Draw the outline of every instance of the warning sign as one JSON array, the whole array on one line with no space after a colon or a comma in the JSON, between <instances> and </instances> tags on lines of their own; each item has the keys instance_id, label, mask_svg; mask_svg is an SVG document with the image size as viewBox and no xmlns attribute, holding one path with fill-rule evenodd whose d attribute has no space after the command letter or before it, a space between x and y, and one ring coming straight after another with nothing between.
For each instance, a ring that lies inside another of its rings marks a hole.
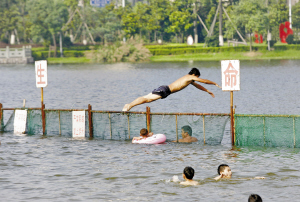
<instances>
[{"instance_id":1,"label":"warning sign","mask_svg":"<svg viewBox=\"0 0 300 202\"><path fill-rule=\"evenodd\" d=\"M75 137L85 137L85 111L72 111L72 128L73 128L72 132L72 136Z\"/></svg>"},{"instance_id":2,"label":"warning sign","mask_svg":"<svg viewBox=\"0 0 300 202\"><path fill-rule=\"evenodd\" d=\"M26 127L27 114L27 110L15 110L14 125L14 133L25 133Z\"/></svg>"},{"instance_id":3,"label":"warning sign","mask_svg":"<svg viewBox=\"0 0 300 202\"><path fill-rule=\"evenodd\" d=\"M43 88L47 86L47 62L46 60L42 60L40 61L36 61L35 64L36 81L36 87L39 88Z\"/></svg>"},{"instance_id":4,"label":"warning sign","mask_svg":"<svg viewBox=\"0 0 300 202\"><path fill-rule=\"evenodd\" d=\"M222 90L225 91L236 91L240 90L240 61L238 60L224 60L222 61L221 62L222 80Z\"/></svg>"}]
</instances>

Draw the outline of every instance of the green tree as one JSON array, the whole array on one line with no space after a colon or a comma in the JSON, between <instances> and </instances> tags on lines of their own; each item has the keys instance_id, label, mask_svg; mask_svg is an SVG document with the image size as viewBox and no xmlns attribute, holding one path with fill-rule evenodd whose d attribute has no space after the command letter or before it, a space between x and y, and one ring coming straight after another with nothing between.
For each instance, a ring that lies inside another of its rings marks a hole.
<instances>
[{"instance_id":1,"label":"green tree","mask_svg":"<svg viewBox=\"0 0 300 202\"><path fill-rule=\"evenodd\" d=\"M241 28L244 28L246 33L252 34L252 33L257 31L258 32L262 34L266 33L267 31L268 21L268 17L267 10L264 4L259 0L241 0L238 4L233 6L232 9L230 17L239 30L241 30ZM232 36L232 35L235 31L233 27L228 23L231 23L227 21L227 26L226 36ZM252 51L252 37L250 37L250 51Z\"/></svg>"},{"instance_id":2,"label":"green tree","mask_svg":"<svg viewBox=\"0 0 300 202\"><path fill-rule=\"evenodd\" d=\"M188 11L182 12L184 11L173 11L169 17L171 24L168 29L169 34L170 33L174 33L181 34L182 36L182 40L184 40L184 36L188 29L192 27L193 25L194 24L190 22L191 15L190 14Z\"/></svg>"},{"instance_id":3,"label":"green tree","mask_svg":"<svg viewBox=\"0 0 300 202\"><path fill-rule=\"evenodd\" d=\"M300 2L296 3L292 8L292 25L293 31L295 28L296 32L297 33L298 33L300 28ZM299 40L299 36L297 34L293 34L297 37L297 40Z\"/></svg>"},{"instance_id":4,"label":"green tree","mask_svg":"<svg viewBox=\"0 0 300 202\"><path fill-rule=\"evenodd\" d=\"M29 0L27 5L29 9L36 11L34 12L29 12L30 19L33 24L31 28L31 35L36 39L36 43L41 37L45 41L51 41L51 38L56 51L56 37L58 33L60 33L62 28L68 19L68 12L67 8L65 4L58 0L41 0L37 1L33 0Z\"/></svg>"},{"instance_id":5,"label":"green tree","mask_svg":"<svg viewBox=\"0 0 300 202\"><path fill-rule=\"evenodd\" d=\"M13 33L16 26L20 20L20 14L17 6L14 1L6 1L1 3L3 4L1 5L5 6L6 9L1 9L0 16L0 37L2 40L5 39L8 41L9 41L10 35Z\"/></svg>"},{"instance_id":6,"label":"green tree","mask_svg":"<svg viewBox=\"0 0 300 202\"><path fill-rule=\"evenodd\" d=\"M86 11L86 20L91 28L91 32L94 37L100 37L104 45L106 41L110 42L113 42L121 38L120 35L121 25L121 21L113 11L111 8L111 5L108 5L104 8L99 8L89 7Z\"/></svg>"},{"instance_id":7,"label":"green tree","mask_svg":"<svg viewBox=\"0 0 300 202\"><path fill-rule=\"evenodd\" d=\"M280 24L286 22L284 21L288 21L288 15L289 17L288 11L289 13L288 8L285 0L269 0L268 11L269 11L268 18L269 22L269 26L272 36L275 40L279 40L279 28Z\"/></svg>"}]
</instances>

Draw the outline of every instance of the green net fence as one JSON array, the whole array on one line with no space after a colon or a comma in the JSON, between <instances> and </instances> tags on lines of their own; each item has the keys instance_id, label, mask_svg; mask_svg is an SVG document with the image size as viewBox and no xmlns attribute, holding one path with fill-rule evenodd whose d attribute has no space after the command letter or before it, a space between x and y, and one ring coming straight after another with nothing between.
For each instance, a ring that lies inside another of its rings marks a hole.
<instances>
[{"instance_id":1,"label":"green net fence","mask_svg":"<svg viewBox=\"0 0 300 202\"><path fill-rule=\"evenodd\" d=\"M300 116L294 115L247 115L235 114L235 145L240 146L255 146L278 147L288 147L292 148L296 147L300 148Z\"/></svg>"},{"instance_id":2,"label":"green net fence","mask_svg":"<svg viewBox=\"0 0 300 202\"><path fill-rule=\"evenodd\" d=\"M197 115L178 114L174 113L170 114L158 113L150 113L151 120L150 129L155 134L161 133L166 135L168 141L181 139L181 128L187 125L192 128L192 136L197 138L198 142L202 142L211 145L216 145L221 144L223 138L225 127L229 119L229 115L225 114ZM140 128L147 128L147 113L138 113L106 112L92 111L93 137L104 139L121 140L127 140L131 139L135 136L139 136ZM45 125L45 135L53 135L72 136L72 110L50 110L48 108L45 112L46 127ZM32 135L39 134L43 134L41 110L33 109L27 109L27 118L26 133ZM9 114L5 114L9 117L5 124L2 124L1 130L6 132L14 130L14 113ZM88 111L85 109L85 136L89 138L89 122Z\"/></svg>"}]
</instances>

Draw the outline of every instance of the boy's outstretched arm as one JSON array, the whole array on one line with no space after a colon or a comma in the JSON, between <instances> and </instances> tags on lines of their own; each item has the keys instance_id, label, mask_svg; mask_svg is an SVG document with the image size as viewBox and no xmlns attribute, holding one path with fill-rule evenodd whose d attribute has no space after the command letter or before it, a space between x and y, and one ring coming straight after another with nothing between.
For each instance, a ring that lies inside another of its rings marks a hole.
<instances>
[{"instance_id":1,"label":"boy's outstretched arm","mask_svg":"<svg viewBox=\"0 0 300 202\"><path fill-rule=\"evenodd\" d=\"M202 79L195 76L194 81L195 81L201 82L207 84L211 84L215 85L220 88L221 88L218 84L212 81L206 79Z\"/></svg>"},{"instance_id":2,"label":"boy's outstretched arm","mask_svg":"<svg viewBox=\"0 0 300 202\"><path fill-rule=\"evenodd\" d=\"M201 85L194 82L190 83L197 88L208 93L214 98L215 97L213 93L202 86Z\"/></svg>"}]
</instances>

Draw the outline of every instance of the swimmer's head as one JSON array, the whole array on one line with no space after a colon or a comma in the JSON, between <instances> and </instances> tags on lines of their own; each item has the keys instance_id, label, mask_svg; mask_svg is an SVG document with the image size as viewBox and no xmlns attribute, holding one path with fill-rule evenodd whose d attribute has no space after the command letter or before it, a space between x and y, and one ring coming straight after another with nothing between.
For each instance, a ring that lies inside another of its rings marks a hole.
<instances>
[{"instance_id":1,"label":"swimmer's head","mask_svg":"<svg viewBox=\"0 0 300 202\"><path fill-rule=\"evenodd\" d=\"M219 164L218 170L218 174L225 178L231 178L232 174L230 167L226 164L221 164L220 166Z\"/></svg>"},{"instance_id":2,"label":"swimmer's head","mask_svg":"<svg viewBox=\"0 0 300 202\"><path fill-rule=\"evenodd\" d=\"M251 194L248 199L248 202L262 202L262 198L257 194Z\"/></svg>"},{"instance_id":3,"label":"swimmer's head","mask_svg":"<svg viewBox=\"0 0 300 202\"><path fill-rule=\"evenodd\" d=\"M185 167L183 171L183 179L185 177L190 180L192 180L194 176L194 169L191 167Z\"/></svg>"},{"instance_id":4,"label":"swimmer's head","mask_svg":"<svg viewBox=\"0 0 300 202\"><path fill-rule=\"evenodd\" d=\"M200 76L200 71L196 68L195 67L191 69L189 73L189 75L193 75L193 74L198 77Z\"/></svg>"},{"instance_id":5,"label":"swimmer's head","mask_svg":"<svg viewBox=\"0 0 300 202\"><path fill-rule=\"evenodd\" d=\"M148 130L146 128L142 128L140 131L140 136L143 136L144 137L148 135Z\"/></svg>"},{"instance_id":6,"label":"swimmer's head","mask_svg":"<svg viewBox=\"0 0 300 202\"><path fill-rule=\"evenodd\" d=\"M190 137L191 135L192 137L192 128L190 126L186 125L181 128L183 133L188 133ZM184 138L184 137L183 136L183 138Z\"/></svg>"}]
</instances>

